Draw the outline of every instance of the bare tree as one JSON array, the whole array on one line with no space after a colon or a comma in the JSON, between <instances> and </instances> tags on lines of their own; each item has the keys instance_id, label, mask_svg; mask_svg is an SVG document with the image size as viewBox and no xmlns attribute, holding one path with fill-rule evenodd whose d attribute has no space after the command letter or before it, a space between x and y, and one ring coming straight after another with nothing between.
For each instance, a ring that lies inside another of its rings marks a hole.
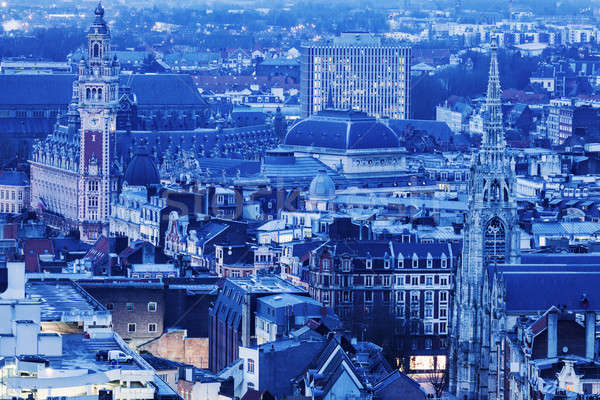
<instances>
[{"instance_id":1,"label":"bare tree","mask_svg":"<svg viewBox=\"0 0 600 400\"><path fill-rule=\"evenodd\" d=\"M436 367L436 368L427 374L426 379L426 383L430 384L435 394L435 397L439 399L447 389L448 385L448 375L446 369L442 370Z\"/></svg>"}]
</instances>

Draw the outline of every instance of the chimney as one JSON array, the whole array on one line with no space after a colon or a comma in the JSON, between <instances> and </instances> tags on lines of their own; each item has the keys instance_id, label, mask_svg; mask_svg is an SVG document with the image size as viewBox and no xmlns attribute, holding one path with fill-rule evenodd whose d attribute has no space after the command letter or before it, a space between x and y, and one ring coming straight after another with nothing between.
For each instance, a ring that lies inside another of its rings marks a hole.
<instances>
[{"instance_id":1,"label":"chimney","mask_svg":"<svg viewBox=\"0 0 600 400\"><path fill-rule=\"evenodd\" d=\"M251 299L250 294L245 294L244 299L242 305L242 338L241 336L242 342L242 346L247 347L251 345L251 325L253 316L250 308L251 306Z\"/></svg>"},{"instance_id":2,"label":"chimney","mask_svg":"<svg viewBox=\"0 0 600 400\"><path fill-rule=\"evenodd\" d=\"M551 310L547 315L547 358L553 358L557 356L558 344L557 332L558 314L557 310Z\"/></svg>"},{"instance_id":3,"label":"chimney","mask_svg":"<svg viewBox=\"0 0 600 400\"><path fill-rule=\"evenodd\" d=\"M593 360L595 357L595 339L596 331L595 327L596 323L596 316L595 312L591 311L587 311L585 315L585 357Z\"/></svg>"}]
</instances>

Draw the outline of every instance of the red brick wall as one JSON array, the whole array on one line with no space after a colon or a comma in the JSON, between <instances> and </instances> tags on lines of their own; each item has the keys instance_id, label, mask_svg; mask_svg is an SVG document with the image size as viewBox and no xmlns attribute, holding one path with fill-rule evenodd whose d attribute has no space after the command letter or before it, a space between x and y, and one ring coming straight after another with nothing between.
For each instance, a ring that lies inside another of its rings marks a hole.
<instances>
[{"instance_id":1,"label":"red brick wall","mask_svg":"<svg viewBox=\"0 0 600 400\"><path fill-rule=\"evenodd\" d=\"M193 365L199 368L208 368L209 346L209 338L188 338L186 330L171 330L158 338L145 344L139 346L138 350L145 350L158 357L166 358L174 361L181 362Z\"/></svg>"}]
</instances>

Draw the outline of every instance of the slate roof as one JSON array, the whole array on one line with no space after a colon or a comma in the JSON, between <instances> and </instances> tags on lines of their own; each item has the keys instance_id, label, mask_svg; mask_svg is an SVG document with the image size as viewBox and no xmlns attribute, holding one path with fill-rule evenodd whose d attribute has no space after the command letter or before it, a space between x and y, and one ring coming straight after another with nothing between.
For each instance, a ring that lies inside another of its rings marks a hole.
<instances>
[{"instance_id":1,"label":"slate roof","mask_svg":"<svg viewBox=\"0 0 600 400\"><path fill-rule=\"evenodd\" d=\"M24 186L29 185L29 180L25 174L25 173L18 171L0 171L0 185L15 186Z\"/></svg>"},{"instance_id":2,"label":"slate roof","mask_svg":"<svg viewBox=\"0 0 600 400\"><path fill-rule=\"evenodd\" d=\"M277 155L274 151L267 154L261 169L262 174L271 180L274 186L282 187L308 188L313 179L319 172L324 170L336 184L343 185L346 183L345 178L318 160L312 157L298 157Z\"/></svg>"},{"instance_id":3,"label":"slate roof","mask_svg":"<svg viewBox=\"0 0 600 400\"><path fill-rule=\"evenodd\" d=\"M324 110L297 123L290 128L284 140L284 144L290 146L309 146L342 150L374 149L389 148L400 148L400 143L398 137L392 130L382 123L362 112L347 110Z\"/></svg>"},{"instance_id":4,"label":"slate roof","mask_svg":"<svg viewBox=\"0 0 600 400\"><path fill-rule=\"evenodd\" d=\"M73 82L78 78L73 74L35 74L27 75L12 74L4 75L0 74L0 87L4 90L0 91L0 105L67 105L71 102ZM206 104L197 89L191 76L183 74L133 74L120 76L120 86L130 86L137 99L138 106L183 105L202 105Z\"/></svg>"},{"instance_id":5,"label":"slate roof","mask_svg":"<svg viewBox=\"0 0 600 400\"><path fill-rule=\"evenodd\" d=\"M430 120L413 120L415 119L399 120L393 119L388 122L389 126L397 135L401 137L414 130L423 131L437 139L442 141L447 142L455 135L448 126L446 122Z\"/></svg>"},{"instance_id":6,"label":"slate roof","mask_svg":"<svg viewBox=\"0 0 600 400\"><path fill-rule=\"evenodd\" d=\"M396 390L394 391L401 390L403 395L403 400L423 400L426 398L426 394L421 386L415 381L395 368L395 370L375 384L373 389L374 393L374 399L378 400L383 399L394 398L396 397L383 397L382 392L391 386Z\"/></svg>"},{"instance_id":7,"label":"slate roof","mask_svg":"<svg viewBox=\"0 0 600 400\"><path fill-rule=\"evenodd\" d=\"M501 265L497 266L506 286L506 308L508 313L539 313L544 312L553 306L564 305L572 312L578 312L588 310L600 310L600 293L597 289L600 284L600 265L594 265L532 264L530 265ZM584 294L587 298L587 304L583 303Z\"/></svg>"},{"instance_id":8,"label":"slate roof","mask_svg":"<svg viewBox=\"0 0 600 400\"><path fill-rule=\"evenodd\" d=\"M134 74L120 76L120 84L130 86L137 99L138 106L153 105L168 105L172 106L181 105L202 105L207 104L200 95L190 75L181 74Z\"/></svg>"},{"instance_id":9,"label":"slate roof","mask_svg":"<svg viewBox=\"0 0 600 400\"><path fill-rule=\"evenodd\" d=\"M21 135L33 135L48 134L52 132L57 118L0 118L0 132L7 136L16 134Z\"/></svg>"},{"instance_id":10,"label":"slate roof","mask_svg":"<svg viewBox=\"0 0 600 400\"><path fill-rule=\"evenodd\" d=\"M178 363L172 361L164 358L158 357L148 353L140 354L142 358L156 370L159 371L178 369L179 366Z\"/></svg>"},{"instance_id":11,"label":"slate roof","mask_svg":"<svg viewBox=\"0 0 600 400\"><path fill-rule=\"evenodd\" d=\"M72 95L72 86L76 76L71 74L48 74L30 75L10 74L6 75L0 74L0 105L13 105L17 104L22 105L66 105L70 102Z\"/></svg>"},{"instance_id":12,"label":"slate roof","mask_svg":"<svg viewBox=\"0 0 600 400\"><path fill-rule=\"evenodd\" d=\"M532 223L532 233L536 235L562 235L585 234L592 234L600 230L600 223L594 222L583 221L581 222L567 222L545 223Z\"/></svg>"}]
</instances>

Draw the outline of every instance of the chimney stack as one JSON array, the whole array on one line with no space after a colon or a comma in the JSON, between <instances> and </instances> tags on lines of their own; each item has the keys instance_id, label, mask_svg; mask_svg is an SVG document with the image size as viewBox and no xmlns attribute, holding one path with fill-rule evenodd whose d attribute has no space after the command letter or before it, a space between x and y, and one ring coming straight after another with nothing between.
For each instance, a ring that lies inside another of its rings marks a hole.
<instances>
[{"instance_id":1,"label":"chimney stack","mask_svg":"<svg viewBox=\"0 0 600 400\"><path fill-rule=\"evenodd\" d=\"M593 360L595 357L595 350L596 320L596 316L595 312L591 311L587 311L585 315L585 357Z\"/></svg>"},{"instance_id":2,"label":"chimney stack","mask_svg":"<svg viewBox=\"0 0 600 400\"><path fill-rule=\"evenodd\" d=\"M547 315L547 358L553 358L557 356L558 346L557 328L558 322L558 312L555 310L551 310Z\"/></svg>"}]
</instances>

